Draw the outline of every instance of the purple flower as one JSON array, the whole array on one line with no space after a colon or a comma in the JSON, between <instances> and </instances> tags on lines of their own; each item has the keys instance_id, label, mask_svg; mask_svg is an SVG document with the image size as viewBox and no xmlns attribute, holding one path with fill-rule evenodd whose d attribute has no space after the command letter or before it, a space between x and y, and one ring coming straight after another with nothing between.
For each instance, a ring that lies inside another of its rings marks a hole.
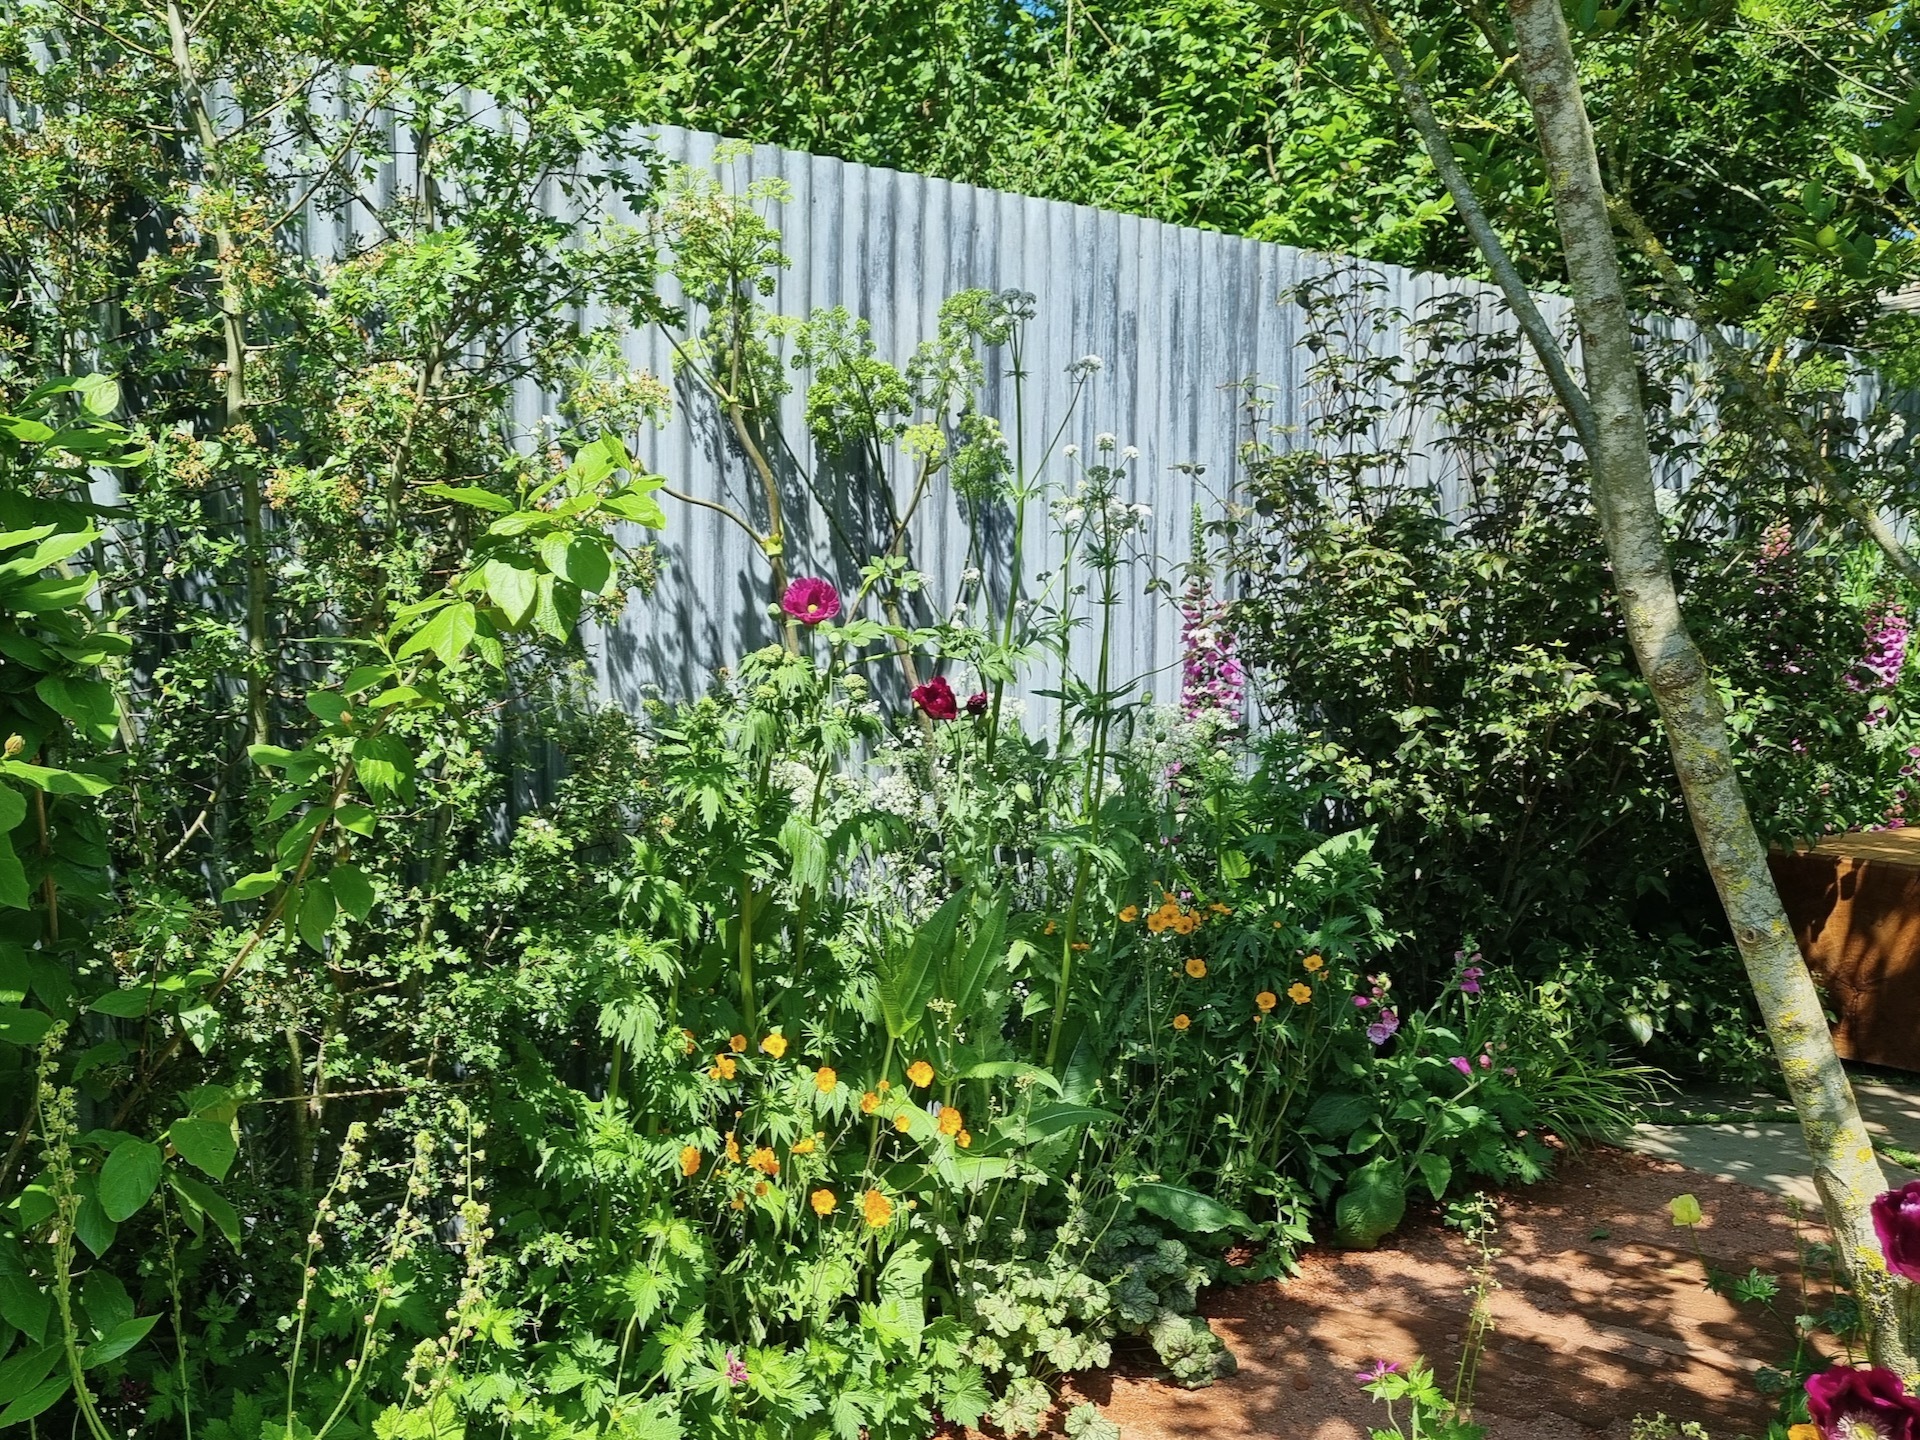
<instances>
[{"instance_id":1,"label":"purple flower","mask_svg":"<svg viewBox=\"0 0 1920 1440\"><path fill-rule=\"evenodd\" d=\"M989 697L987 692L983 690L970 695L965 703L965 708L969 716L976 717L984 716L987 712L989 707Z\"/></svg>"},{"instance_id":2,"label":"purple flower","mask_svg":"<svg viewBox=\"0 0 1920 1440\"><path fill-rule=\"evenodd\" d=\"M1492 1057L1487 1053L1483 1052L1478 1058L1478 1062L1482 1070L1489 1070L1492 1066Z\"/></svg>"},{"instance_id":3,"label":"purple flower","mask_svg":"<svg viewBox=\"0 0 1920 1440\"><path fill-rule=\"evenodd\" d=\"M799 577L790 582L781 600L781 607L788 616L804 625L813 626L833 619L840 613L841 605L840 597L832 584L823 578L813 577Z\"/></svg>"},{"instance_id":4,"label":"purple flower","mask_svg":"<svg viewBox=\"0 0 1920 1440\"><path fill-rule=\"evenodd\" d=\"M1916 1440L1920 1435L1920 1400L1908 1396L1900 1379L1890 1371L1877 1367L1861 1369L1837 1366L1809 1377L1805 1385L1810 1415L1824 1438L1842 1435L1842 1426L1854 1421L1850 1433L1875 1435L1882 1440Z\"/></svg>"},{"instance_id":5,"label":"purple flower","mask_svg":"<svg viewBox=\"0 0 1920 1440\"><path fill-rule=\"evenodd\" d=\"M1871 1203L1872 1221L1890 1272L1911 1281L1920 1281L1920 1181L1913 1181L1903 1187L1883 1193Z\"/></svg>"},{"instance_id":6,"label":"purple flower","mask_svg":"<svg viewBox=\"0 0 1920 1440\"><path fill-rule=\"evenodd\" d=\"M1471 1078L1472 1074L1472 1062L1464 1056L1450 1057L1449 1063L1464 1076Z\"/></svg>"},{"instance_id":7,"label":"purple flower","mask_svg":"<svg viewBox=\"0 0 1920 1440\"><path fill-rule=\"evenodd\" d=\"M1352 1003L1358 1008L1363 1010L1368 1007L1371 1002L1368 997L1356 994L1352 998Z\"/></svg>"},{"instance_id":8,"label":"purple flower","mask_svg":"<svg viewBox=\"0 0 1920 1440\"><path fill-rule=\"evenodd\" d=\"M913 688L910 692L910 697L919 709L930 718L936 720L954 720L959 714L958 702L950 684L945 677L936 676L931 680Z\"/></svg>"},{"instance_id":9,"label":"purple flower","mask_svg":"<svg viewBox=\"0 0 1920 1440\"><path fill-rule=\"evenodd\" d=\"M1368 1369L1356 1374L1355 1379L1364 1384L1377 1382L1389 1375L1399 1372L1401 1368L1398 1362L1379 1359Z\"/></svg>"},{"instance_id":10,"label":"purple flower","mask_svg":"<svg viewBox=\"0 0 1920 1440\"><path fill-rule=\"evenodd\" d=\"M1469 966L1460 973L1458 984L1462 994L1477 995L1481 990L1481 979L1485 972L1480 966Z\"/></svg>"},{"instance_id":11,"label":"purple flower","mask_svg":"<svg viewBox=\"0 0 1920 1440\"><path fill-rule=\"evenodd\" d=\"M1237 657L1237 639L1225 624L1227 608L1214 600L1209 582L1201 577L1189 584L1181 602L1183 663L1181 693L1182 714L1189 720L1214 714L1230 725L1239 723L1245 688L1245 672Z\"/></svg>"},{"instance_id":12,"label":"purple flower","mask_svg":"<svg viewBox=\"0 0 1920 1440\"><path fill-rule=\"evenodd\" d=\"M1400 1022L1394 1010L1388 1008L1381 1011L1378 1019L1366 1029L1367 1039L1377 1047L1383 1045L1397 1032Z\"/></svg>"},{"instance_id":13,"label":"purple flower","mask_svg":"<svg viewBox=\"0 0 1920 1440\"><path fill-rule=\"evenodd\" d=\"M729 1386L737 1386L747 1383L749 1375L746 1365L730 1347L725 1354L725 1362L724 1379Z\"/></svg>"},{"instance_id":14,"label":"purple flower","mask_svg":"<svg viewBox=\"0 0 1920 1440\"><path fill-rule=\"evenodd\" d=\"M1898 682L1905 666L1911 627L1903 607L1894 601L1877 603L1868 613L1864 638L1865 645L1855 673L1847 677L1848 688L1859 691L1892 689Z\"/></svg>"}]
</instances>

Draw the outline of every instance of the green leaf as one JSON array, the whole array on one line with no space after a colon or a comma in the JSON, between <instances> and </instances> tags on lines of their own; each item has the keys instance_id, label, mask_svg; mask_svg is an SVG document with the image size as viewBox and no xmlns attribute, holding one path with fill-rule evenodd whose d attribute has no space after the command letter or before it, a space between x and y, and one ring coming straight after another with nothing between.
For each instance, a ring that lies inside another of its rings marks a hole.
<instances>
[{"instance_id":1,"label":"green leaf","mask_svg":"<svg viewBox=\"0 0 1920 1440\"><path fill-rule=\"evenodd\" d=\"M1451 1163L1446 1157L1430 1153L1420 1155L1416 1163L1435 1200L1442 1199L1450 1184L1452 1173Z\"/></svg>"},{"instance_id":2,"label":"green leaf","mask_svg":"<svg viewBox=\"0 0 1920 1440\"><path fill-rule=\"evenodd\" d=\"M1113 1122L1120 1118L1112 1112L1087 1105L1062 1102L1050 1102L1035 1106L1025 1113L1016 1112L1005 1117L1001 1123L1017 1143L1033 1143L1089 1124Z\"/></svg>"},{"instance_id":3,"label":"green leaf","mask_svg":"<svg viewBox=\"0 0 1920 1440\"><path fill-rule=\"evenodd\" d=\"M357 866L344 862L335 865L326 877L334 898L342 909L357 921L364 920L373 907L375 896L372 884Z\"/></svg>"},{"instance_id":4,"label":"green leaf","mask_svg":"<svg viewBox=\"0 0 1920 1440\"><path fill-rule=\"evenodd\" d=\"M154 1012L167 1013L175 996L162 994L152 986L136 986L109 992L93 1000L88 1007L89 1012L127 1018L139 1018Z\"/></svg>"},{"instance_id":5,"label":"green leaf","mask_svg":"<svg viewBox=\"0 0 1920 1440\"><path fill-rule=\"evenodd\" d=\"M1305 1117L1306 1126L1329 1138L1336 1139L1344 1138L1375 1117L1375 1104L1364 1096L1343 1092L1329 1092L1319 1097L1309 1109Z\"/></svg>"},{"instance_id":6,"label":"green leaf","mask_svg":"<svg viewBox=\"0 0 1920 1440\"><path fill-rule=\"evenodd\" d=\"M69 770L37 766L14 760L0 761L0 774L6 774L48 794L96 797L113 788L111 782L100 777Z\"/></svg>"},{"instance_id":7,"label":"green leaf","mask_svg":"<svg viewBox=\"0 0 1920 1440\"><path fill-rule=\"evenodd\" d=\"M0 1413L0 1429L34 1419L60 1400L66 1394L71 1382L70 1374L63 1369L61 1373L40 1381L31 1388L15 1392L0 1381L0 1400L11 1400ZM62 1357L59 1347L49 1347L49 1352L57 1359ZM33 1357L37 1365L39 1357L36 1353Z\"/></svg>"},{"instance_id":8,"label":"green leaf","mask_svg":"<svg viewBox=\"0 0 1920 1440\"><path fill-rule=\"evenodd\" d=\"M183 1203L195 1207L210 1219L237 1252L241 1244L242 1232L240 1217L232 1205L209 1185L177 1170L168 1174L169 1182Z\"/></svg>"},{"instance_id":9,"label":"green leaf","mask_svg":"<svg viewBox=\"0 0 1920 1440\"><path fill-rule=\"evenodd\" d=\"M1061 1082L1047 1070L1027 1062L1013 1061L989 1061L975 1064L960 1072L959 1078L964 1080L983 1079L1024 1079L1048 1089L1057 1097L1063 1094Z\"/></svg>"},{"instance_id":10,"label":"green leaf","mask_svg":"<svg viewBox=\"0 0 1920 1440\"><path fill-rule=\"evenodd\" d=\"M245 876L223 891L221 898L224 903L236 903L259 897L277 888L281 881L281 873L277 870L257 872Z\"/></svg>"},{"instance_id":11,"label":"green leaf","mask_svg":"<svg viewBox=\"0 0 1920 1440\"><path fill-rule=\"evenodd\" d=\"M1406 1205L1405 1176L1398 1163L1383 1156L1354 1171L1335 1207L1336 1232L1340 1243L1351 1248L1372 1249L1386 1235L1396 1228L1404 1217Z\"/></svg>"},{"instance_id":12,"label":"green leaf","mask_svg":"<svg viewBox=\"0 0 1920 1440\"><path fill-rule=\"evenodd\" d=\"M373 812L365 806L354 802L344 802L337 806L334 812L334 821L337 826L352 833L370 837L374 833L376 818Z\"/></svg>"},{"instance_id":13,"label":"green leaf","mask_svg":"<svg viewBox=\"0 0 1920 1440\"><path fill-rule=\"evenodd\" d=\"M337 915L337 905L329 880L323 877L309 879L303 886L296 927L303 942L316 951L323 951L325 940Z\"/></svg>"},{"instance_id":14,"label":"green leaf","mask_svg":"<svg viewBox=\"0 0 1920 1440\"><path fill-rule=\"evenodd\" d=\"M443 665L451 667L459 661L472 641L477 629L477 612L471 603L457 600L444 606L403 644L398 653L399 659L430 650Z\"/></svg>"},{"instance_id":15,"label":"green leaf","mask_svg":"<svg viewBox=\"0 0 1920 1440\"><path fill-rule=\"evenodd\" d=\"M514 503L506 497L474 487L452 487L440 482L422 487L424 494L452 500L497 514L506 514L515 511Z\"/></svg>"},{"instance_id":16,"label":"green leaf","mask_svg":"<svg viewBox=\"0 0 1920 1440\"><path fill-rule=\"evenodd\" d=\"M899 1041L918 1023L935 989L935 979L952 949L958 920L966 900L965 891L950 897L915 932L903 955L890 939L876 958L878 989L883 1018L890 1036Z\"/></svg>"},{"instance_id":17,"label":"green leaf","mask_svg":"<svg viewBox=\"0 0 1920 1440\"><path fill-rule=\"evenodd\" d=\"M24 1250L18 1240L10 1236L0 1236L0 1319L13 1326L37 1346L43 1338L54 1298L33 1277L26 1263ZM0 1399L7 1398L0 1389Z\"/></svg>"},{"instance_id":18,"label":"green leaf","mask_svg":"<svg viewBox=\"0 0 1920 1440\"><path fill-rule=\"evenodd\" d=\"M356 778L374 800L385 800L410 793L415 765L414 757L403 741L392 735L380 734L361 737L354 742L353 757Z\"/></svg>"},{"instance_id":19,"label":"green leaf","mask_svg":"<svg viewBox=\"0 0 1920 1440\"><path fill-rule=\"evenodd\" d=\"M38 1045L52 1027L54 1020L48 1013L11 1006L0 1006L0 1041L27 1047Z\"/></svg>"},{"instance_id":20,"label":"green leaf","mask_svg":"<svg viewBox=\"0 0 1920 1440\"><path fill-rule=\"evenodd\" d=\"M604 542L599 536L563 533L546 536L539 544L540 558L550 571L586 592L597 594L604 588L611 574L611 562Z\"/></svg>"},{"instance_id":21,"label":"green leaf","mask_svg":"<svg viewBox=\"0 0 1920 1440\"><path fill-rule=\"evenodd\" d=\"M166 1136L180 1156L217 1180L223 1179L237 1156L237 1145L231 1121L221 1121L197 1117L186 1117L174 1121Z\"/></svg>"},{"instance_id":22,"label":"green leaf","mask_svg":"<svg viewBox=\"0 0 1920 1440\"><path fill-rule=\"evenodd\" d=\"M117 1223L127 1220L144 1205L157 1187L163 1163L162 1153L158 1147L142 1140L132 1139L120 1143L109 1154L99 1175L97 1192L102 1207L109 1219Z\"/></svg>"},{"instance_id":23,"label":"green leaf","mask_svg":"<svg viewBox=\"0 0 1920 1440\"><path fill-rule=\"evenodd\" d=\"M81 1362L83 1368L90 1368L122 1357L150 1332L159 1319L158 1314L124 1321L82 1351Z\"/></svg>"},{"instance_id":24,"label":"green leaf","mask_svg":"<svg viewBox=\"0 0 1920 1440\"><path fill-rule=\"evenodd\" d=\"M4 829L0 829L0 907L27 910L32 902L32 892L26 877L25 870L14 849L10 838ZM0 785L0 797L14 793Z\"/></svg>"},{"instance_id":25,"label":"green leaf","mask_svg":"<svg viewBox=\"0 0 1920 1440\"><path fill-rule=\"evenodd\" d=\"M85 409L97 418L110 415L120 404L120 387L111 377L96 373L77 378L74 387Z\"/></svg>"},{"instance_id":26,"label":"green leaf","mask_svg":"<svg viewBox=\"0 0 1920 1440\"><path fill-rule=\"evenodd\" d=\"M113 690L105 682L87 677L52 674L43 677L35 684L35 692L40 699L64 718L92 732L102 739L109 739L117 729L119 710Z\"/></svg>"},{"instance_id":27,"label":"green leaf","mask_svg":"<svg viewBox=\"0 0 1920 1440\"><path fill-rule=\"evenodd\" d=\"M533 608L538 593L538 575L533 569L496 557L487 561L481 568L480 576L489 598L503 613L510 624L516 627L524 623Z\"/></svg>"},{"instance_id":28,"label":"green leaf","mask_svg":"<svg viewBox=\"0 0 1920 1440\"><path fill-rule=\"evenodd\" d=\"M1000 896L978 925L971 942L964 951L955 951L943 974L942 984L943 998L955 1004L957 1017L963 1021L971 1018L981 1000L996 969L1004 969L1004 940L1008 902L1006 896Z\"/></svg>"},{"instance_id":29,"label":"green leaf","mask_svg":"<svg viewBox=\"0 0 1920 1440\"><path fill-rule=\"evenodd\" d=\"M74 1233L96 1257L103 1255L113 1242L117 1234L117 1225L106 1213L99 1199L88 1186L76 1215Z\"/></svg>"},{"instance_id":30,"label":"green leaf","mask_svg":"<svg viewBox=\"0 0 1920 1440\"><path fill-rule=\"evenodd\" d=\"M1209 1233L1229 1228L1251 1234L1257 1227L1244 1213L1189 1188L1158 1182L1141 1182L1126 1193L1137 1206L1173 1224L1183 1231Z\"/></svg>"}]
</instances>

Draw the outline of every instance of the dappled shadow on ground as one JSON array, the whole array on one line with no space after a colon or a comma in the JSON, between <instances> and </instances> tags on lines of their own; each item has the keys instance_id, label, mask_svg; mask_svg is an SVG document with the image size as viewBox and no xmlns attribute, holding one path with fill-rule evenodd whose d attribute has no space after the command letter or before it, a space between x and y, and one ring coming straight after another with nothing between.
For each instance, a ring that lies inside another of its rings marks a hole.
<instances>
[{"instance_id":1,"label":"dappled shadow on ground","mask_svg":"<svg viewBox=\"0 0 1920 1440\"><path fill-rule=\"evenodd\" d=\"M1694 1192L1708 1215L1697 1243L1718 1268L1743 1275L1754 1266L1781 1278L1781 1314L1800 1313L1796 1224L1809 1241L1816 1231L1795 1219L1784 1200L1644 1157L1604 1148L1565 1163L1556 1179L1502 1201L1493 1332L1481 1364L1477 1415L1495 1440L1626 1440L1633 1416L1657 1413L1703 1422L1716 1440L1764 1433L1770 1409L1752 1383L1756 1368L1785 1364L1793 1342L1785 1323L1757 1306L1738 1307L1706 1290L1688 1232L1674 1228L1664 1206L1676 1193ZM1427 1357L1450 1383L1466 1324L1472 1253L1462 1239L1430 1218L1414 1221L1390 1247L1373 1252L1314 1251L1291 1281L1212 1291L1206 1310L1241 1362L1240 1374L1205 1390L1187 1391L1154 1378L1148 1356L1123 1355L1113 1377L1090 1377L1084 1391L1134 1440L1284 1435L1294 1440L1362 1440L1384 1414L1360 1392L1353 1373L1376 1358Z\"/></svg>"}]
</instances>

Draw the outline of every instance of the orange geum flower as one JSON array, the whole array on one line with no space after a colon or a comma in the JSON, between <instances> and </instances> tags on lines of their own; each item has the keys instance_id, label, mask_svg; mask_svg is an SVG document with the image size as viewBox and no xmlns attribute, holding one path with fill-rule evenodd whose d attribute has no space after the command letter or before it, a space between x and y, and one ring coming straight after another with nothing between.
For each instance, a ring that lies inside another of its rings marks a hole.
<instances>
[{"instance_id":1,"label":"orange geum flower","mask_svg":"<svg viewBox=\"0 0 1920 1440\"><path fill-rule=\"evenodd\" d=\"M716 1057L716 1063L709 1071L709 1075L713 1078L723 1080L733 1080L737 1073L737 1062L731 1055L723 1053Z\"/></svg>"},{"instance_id":2,"label":"orange geum flower","mask_svg":"<svg viewBox=\"0 0 1920 1440\"><path fill-rule=\"evenodd\" d=\"M876 1229L888 1224L894 1212L894 1205L887 1196L877 1189L868 1189L862 1197L862 1212L864 1220L869 1227Z\"/></svg>"},{"instance_id":3,"label":"orange geum flower","mask_svg":"<svg viewBox=\"0 0 1920 1440\"><path fill-rule=\"evenodd\" d=\"M736 1194L729 1199L729 1207L735 1211L742 1211L745 1207L745 1199L743 1196Z\"/></svg>"},{"instance_id":4,"label":"orange geum flower","mask_svg":"<svg viewBox=\"0 0 1920 1440\"><path fill-rule=\"evenodd\" d=\"M1204 979L1208 972L1204 959L1197 957L1191 957L1185 963L1185 972L1192 979Z\"/></svg>"},{"instance_id":5,"label":"orange geum flower","mask_svg":"<svg viewBox=\"0 0 1920 1440\"><path fill-rule=\"evenodd\" d=\"M681 1033L683 1037L683 1053L691 1055L696 1047L696 1039L693 1030L683 1028Z\"/></svg>"},{"instance_id":6,"label":"orange geum flower","mask_svg":"<svg viewBox=\"0 0 1920 1440\"><path fill-rule=\"evenodd\" d=\"M1118 913L1118 919L1123 923L1132 923L1138 920L1140 913L1138 906L1130 904L1121 909Z\"/></svg>"},{"instance_id":7,"label":"orange geum flower","mask_svg":"<svg viewBox=\"0 0 1920 1440\"><path fill-rule=\"evenodd\" d=\"M732 1163L739 1163L741 1158L740 1147L734 1132L728 1132L725 1139L725 1152L727 1160Z\"/></svg>"},{"instance_id":8,"label":"orange geum flower","mask_svg":"<svg viewBox=\"0 0 1920 1440\"><path fill-rule=\"evenodd\" d=\"M950 1136L955 1136L964 1128L962 1111L957 1107L949 1105L942 1108L937 1121L937 1127L940 1133Z\"/></svg>"},{"instance_id":9,"label":"orange geum flower","mask_svg":"<svg viewBox=\"0 0 1920 1440\"><path fill-rule=\"evenodd\" d=\"M879 1097L874 1091L866 1091L862 1096L860 1103L860 1108L863 1114L872 1115L877 1111L879 1104Z\"/></svg>"},{"instance_id":10,"label":"orange geum flower","mask_svg":"<svg viewBox=\"0 0 1920 1440\"><path fill-rule=\"evenodd\" d=\"M955 1137L956 1144L961 1148L970 1148L972 1136L969 1131L963 1130Z\"/></svg>"},{"instance_id":11,"label":"orange geum flower","mask_svg":"<svg viewBox=\"0 0 1920 1440\"><path fill-rule=\"evenodd\" d=\"M1085 952L1090 950L1091 946L1089 942L1072 942L1069 949L1074 952Z\"/></svg>"},{"instance_id":12,"label":"orange geum flower","mask_svg":"<svg viewBox=\"0 0 1920 1440\"><path fill-rule=\"evenodd\" d=\"M766 1036L761 1042L760 1049L777 1060L783 1057L788 1047L789 1041L777 1031Z\"/></svg>"},{"instance_id":13,"label":"orange geum flower","mask_svg":"<svg viewBox=\"0 0 1920 1440\"><path fill-rule=\"evenodd\" d=\"M795 1155L803 1155L813 1153L816 1148L815 1137L809 1136L803 1138L792 1145L791 1153Z\"/></svg>"},{"instance_id":14,"label":"orange geum flower","mask_svg":"<svg viewBox=\"0 0 1920 1440\"><path fill-rule=\"evenodd\" d=\"M1255 1002L1258 1009L1263 1013L1272 1011L1277 1004L1277 996L1271 991L1263 990L1256 995Z\"/></svg>"},{"instance_id":15,"label":"orange geum flower","mask_svg":"<svg viewBox=\"0 0 1920 1440\"><path fill-rule=\"evenodd\" d=\"M729 1038L729 1049L737 1054L746 1052L748 1042L745 1035L736 1033Z\"/></svg>"},{"instance_id":16,"label":"orange geum flower","mask_svg":"<svg viewBox=\"0 0 1920 1440\"><path fill-rule=\"evenodd\" d=\"M683 1147L680 1152L680 1166L683 1176L692 1177L698 1174L702 1163L702 1155L697 1147L689 1145Z\"/></svg>"},{"instance_id":17,"label":"orange geum flower","mask_svg":"<svg viewBox=\"0 0 1920 1440\"><path fill-rule=\"evenodd\" d=\"M749 1166L769 1176L778 1174L779 1162L775 1153L770 1147L763 1146L755 1149L748 1161Z\"/></svg>"},{"instance_id":18,"label":"orange geum flower","mask_svg":"<svg viewBox=\"0 0 1920 1440\"><path fill-rule=\"evenodd\" d=\"M1184 1032L1191 1026L1190 1017L1183 1012L1173 1017L1172 1023L1174 1030Z\"/></svg>"},{"instance_id":19,"label":"orange geum flower","mask_svg":"<svg viewBox=\"0 0 1920 1440\"><path fill-rule=\"evenodd\" d=\"M1214 902L1207 907L1213 913L1224 916L1233 914L1233 908L1220 902Z\"/></svg>"},{"instance_id":20,"label":"orange geum flower","mask_svg":"<svg viewBox=\"0 0 1920 1440\"><path fill-rule=\"evenodd\" d=\"M823 1188L813 1191L810 1197L810 1205L814 1212L822 1218L830 1216L837 1206L837 1198L831 1190Z\"/></svg>"},{"instance_id":21,"label":"orange geum flower","mask_svg":"<svg viewBox=\"0 0 1920 1440\"><path fill-rule=\"evenodd\" d=\"M1169 918L1160 911L1156 911L1149 915L1146 924L1149 933L1158 934L1169 928L1170 922Z\"/></svg>"},{"instance_id":22,"label":"orange geum flower","mask_svg":"<svg viewBox=\"0 0 1920 1440\"><path fill-rule=\"evenodd\" d=\"M814 1078L816 1089L823 1093L830 1093L837 1087L838 1081L837 1073L832 1067L822 1066L816 1072Z\"/></svg>"},{"instance_id":23,"label":"orange geum flower","mask_svg":"<svg viewBox=\"0 0 1920 1440\"><path fill-rule=\"evenodd\" d=\"M900 1110L894 1117L894 1127L901 1133L907 1133L911 1127L911 1112L907 1110Z\"/></svg>"},{"instance_id":24,"label":"orange geum flower","mask_svg":"<svg viewBox=\"0 0 1920 1440\"><path fill-rule=\"evenodd\" d=\"M1287 991L1288 996L1296 1005L1305 1004L1311 1000L1313 992L1310 987L1303 983L1295 982Z\"/></svg>"},{"instance_id":25,"label":"orange geum flower","mask_svg":"<svg viewBox=\"0 0 1920 1440\"><path fill-rule=\"evenodd\" d=\"M769 1186L767 1182L763 1180L755 1183L753 1192L756 1197L765 1196L768 1192Z\"/></svg>"},{"instance_id":26,"label":"orange geum flower","mask_svg":"<svg viewBox=\"0 0 1920 1440\"><path fill-rule=\"evenodd\" d=\"M922 1059L911 1063L906 1072L906 1077L914 1086L923 1088L931 1084L935 1077L934 1069L926 1060Z\"/></svg>"},{"instance_id":27,"label":"orange geum flower","mask_svg":"<svg viewBox=\"0 0 1920 1440\"><path fill-rule=\"evenodd\" d=\"M1043 934L1049 936L1053 935L1056 931L1057 925L1055 920L1049 919L1044 927Z\"/></svg>"},{"instance_id":28,"label":"orange geum flower","mask_svg":"<svg viewBox=\"0 0 1920 1440\"><path fill-rule=\"evenodd\" d=\"M1200 921L1198 916L1191 914L1181 914L1174 918L1170 923L1171 928L1177 933L1184 936L1192 933L1198 926Z\"/></svg>"},{"instance_id":29,"label":"orange geum flower","mask_svg":"<svg viewBox=\"0 0 1920 1440\"><path fill-rule=\"evenodd\" d=\"M1316 972L1324 968L1325 962L1322 956L1316 953L1306 956L1302 962L1304 968L1310 972Z\"/></svg>"}]
</instances>

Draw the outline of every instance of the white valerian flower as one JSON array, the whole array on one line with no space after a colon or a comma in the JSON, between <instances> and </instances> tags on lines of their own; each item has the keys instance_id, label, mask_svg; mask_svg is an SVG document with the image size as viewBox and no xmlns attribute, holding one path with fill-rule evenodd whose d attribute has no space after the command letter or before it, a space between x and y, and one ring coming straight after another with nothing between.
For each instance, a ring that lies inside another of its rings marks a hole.
<instances>
[{"instance_id":1,"label":"white valerian flower","mask_svg":"<svg viewBox=\"0 0 1920 1440\"><path fill-rule=\"evenodd\" d=\"M1063 455L1070 459L1078 456L1079 452L1079 447L1075 444L1068 444L1063 449Z\"/></svg>"},{"instance_id":2,"label":"white valerian flower","mask_svg":"<svg viewBox=\"0 0 1920 1440\"><path fill-rule=\"evenodd\" d=\"M1121 454L1124 461L1131 461L1138 458L1140 452L1137 447L1130 445L1122 450Z\"/></svg>"},{"instance_id":3,"label":"white valerian flower","mask_svg":"<svg viewBox=\"0 0 1920 1440\"><path fill-rule=\"evenodd\" d=\"M1068 372L1073 378L1083 379L1104 369L1104 360L1098 354L1086 354L1068 366Z\"/></svg>"},{"instance_id":4,"label":"white valerian flower","mask_svg":"<svg viewBox=\"0 0 1920 1440\"><path fill-rule=\"evenodd\" d=\"M1132 508L1137 519L1144 525L1151 517L1151 507L1143 503L1135 503Z\"/></svg>"},{"instance_id":5,"label":"white valerian flower","mask_svg":"<svg viewBox=\"0 0 1920 1440\"><path fill-rule=\"evenodd\" d=\"M1117 440L1116 436L1110 432L1101 432L1096 438L1096 448L1104 452L1111 452L1116 448Z\"/></svg>"}]
</instances>

